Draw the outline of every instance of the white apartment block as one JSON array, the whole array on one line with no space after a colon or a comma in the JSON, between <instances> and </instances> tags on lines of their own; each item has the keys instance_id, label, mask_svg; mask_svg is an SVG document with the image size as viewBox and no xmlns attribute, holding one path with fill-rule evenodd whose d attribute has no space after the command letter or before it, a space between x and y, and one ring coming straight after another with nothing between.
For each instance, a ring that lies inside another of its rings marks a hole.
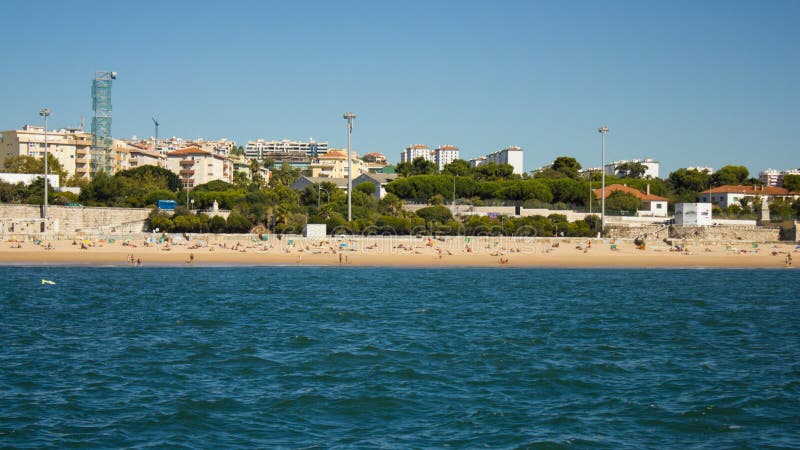
<instances>
[{"instance_id":1,"label":"white apartment block","mask_svg":"<svg viewBox=\"0 0 800 450\"><path fill-rule=\"evenodd\" d=\"M497 164L508 164L512 166L514 174L524 174L523 161L523 148L516 146L511 146L504 149L470 160L470 167L476 167L486 163L493 162Z\"/></svg>"},{"instance_id":2,"label":"white apartment block","mask_svg":"<svg viewBox=\"0 0 800 450\"><path fill-rule=\"evenodd\" d=\"M182 149L173 151L167 154L166 161L166 168L174 173L178 174L181 179L182 185L189 188L212 181L217 180L228 182L232 182L232 164L228 158L194 147L189 147Z\"/></svg>"},{"instance_id":3,"label":"white apartment block","mask_svg":"<svg viewBox=\"0 0 800 450\"><path fill-rule=\"evenodd\" d=\"M259 139L255 141L248 141L245 147L245 156L250 159L262 160L266 158L273 158L277 156L288 155L308 158L312 158L328 153L328 142L317 142L312 139L308 141L293 141L287 140L275 141L277 140L267 141L263 139Z\"/></svg>"},{"instance_id":4,"label":"white apartment block","mask_svg":"<svg viewBox=\"0 0 800 450\"><path fill-rule=\"evenodd\" d=\"M763 171L759 173L759 178L762 183L767 186L783 187L783 180L785 175L800 175L800 168L796 169L780 170L768 169Z\"/></svg>"},{"instance_id":5,"label":"white apartment block","mask_svg":"<svg viewBox=\"0 0 800 450\"><path fill-rule=\"evenodd\" d=\"M63 129L59 130L47 130L47 152L57 159L62 167L70 176L75 175L87 177L91 176L90 164L92 140L91 134L79 129ZM43 159L45 135L43 126L25 125L22 129L3 131L0 140L0 168L5 158L13 156L29 156Z\"/></svg>"},{"instance_id":6,"label":"white apartment block","mask_svg":"<svg viewBox=\"0 0 800 450\"><path fill-rule=\"evenodd\" d=\"M419 157L431 161L432 157L430 149L426 145L420 144L413 144L405 148L401 153L401 162L406 162L410 163L415 159Z\"/></svg>"},{"instance_id":7,"label":"white apartment block","mask_svg":"<svg viewBox=\"0 0 800 450\"><path fill-rule=\"evenodd\" d=\"M437 164L439 171L442 171L446 165L450 163L459 158L459 148L455 146L451 145L442 145L433 150L432 155L433 155L432 159L435 164Z\"/></svg>"},{"instance_id":8,"label":"white apartment block","mask_svg":"<svg viewBox=\"0 0 800 450\"><path fill-rule=\"evenodd\" d=\"M616 176L618 172L617 168L621 165L627 163L640 163L647 169L643 175L643 178L659 178L659 171L660 163L650 158L644 158L642 159L620 160L605 164L605 171L607 175L612 175Z\"/></svg>"}]
</instances>

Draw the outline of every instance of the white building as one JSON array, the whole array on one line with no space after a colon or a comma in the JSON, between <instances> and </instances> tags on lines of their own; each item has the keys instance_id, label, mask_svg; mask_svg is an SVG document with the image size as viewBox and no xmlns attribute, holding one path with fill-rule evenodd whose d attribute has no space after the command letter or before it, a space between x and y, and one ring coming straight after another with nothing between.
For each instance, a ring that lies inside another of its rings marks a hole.
<instances>
[{"instance_id":1,"label":"white building","mask_svg":"<svg viewBox=\"0 0 800 450\"><path fill-rule=\"evenodd\" d=\"M781 170L769 169L765 170L759 173L759 180L767 186L783 187L783 180L785 175L800 175L800 168L798 169Z\"/></svg>"},{"instance_id":2,"label":"white building","mask_svg":"<svg viewBox=\"0 0 800 450\"><path fill-rule=\"evenodd\" d=\"M709 174L713 174L714 172L713 168L709 166L690 166L685 168L688 171L695 170L701 173L705 172Z\"/></svg>"},{"instance_id":3,"label":"white building","mask_svg":"<svg viewBox=\"0 0 800 450\"><path fill-rule=\"evenodd\" d=\"M0 181L11 184L23 183L25 185L29 185L41 178L43 178L43 174L12 173L0 173ZM59 175L55 174L49 174L47 178L50 186L57 188L60 187Z\"/></svg>"},{"instance_id":4,"label":"white building","mask_svg":"<svg viewBox=\"0 0 800 450\"><path fill-rule=\"evenodd\" d=\"M308 141L302 141L278 140L267 141L263 139L259 139L255 141L248 141L244 149L246 158L261 160L268 158L276 159L280 159L284 156L291 156L303 158L314 158L320 155L325 155L328 151L328 142L317 142L312 139Z\"/></svg>"},{"instance_id":5,"label":"white building","mask_svg":"<svg viewBox=\"0 0 800 450\"><path fill-rule=\"evenodd\" d=\"M679 203L675 205L675 213L674 220L676 226L706 226L712 224L712 208L710 203Z\"/></svg>"},{"instance_id":6,"label":"white building","mask_svg":"<svg viewBox=\"0 0 800 450\"><path fill-rule=\"evenodd\" d=\"M480 163L472 163L473 161L477 161L478 158L471 160L471 165L475 167L479 165L491 162L498 164L510 164L513 168L513 173L520 175L524 173L523 162L523 148L516 146L511 146L504 149L486 155Z\"/></svg>"},{"instance_id":7,"label":"white building","mask_svg":"<svg viewBox=\"0 0 800 450\"><path fill-rule=\"evenodd\" d=\"M431 152L428 146L421 144L413 144L405 148L401 153L401 157L400 162L406 162L410 163L415 159L419 157L429 161L433 161L432 157Z\"/></svg>"},{"instance_id":8,"label":"white building","mask_svg":"<svg viewBox=\"0 0 800 450\"><path fill-rule=\"evenodd\" d=\"M618 167L627 163L640 163L646 168L643 178L659 178L659 171L660 163L650 158L641 159L621 160L605 164L605 171L607 175L611 175L618 176L619 174Z\"/></svg>"},{"instance_id":9,"label":"white building","mask_svg":"<svg viewBox=\"0 0 800 450\"><path fill-rule=\"evenodd\" d=\"M459 148L455 146L451 145L443 145L438 147L432 151L432 159L435 164L437 164L439 171L442 171L446 165L450 163L459 158Z\"/></svg>"},{"instance_id":10,"label":"white building","mask_svg":"<svg viewBox=\"0 0 800 450\"><path fill-rule=\"evenodd\" d=\"M195 147L190 147L171 152L167 154L166 168L174 173L178 174L181 179L182 185L189 188L216 180L221 180L227 182L232 182L232 165L229 159Z\"/></svg>"}]
</instances>

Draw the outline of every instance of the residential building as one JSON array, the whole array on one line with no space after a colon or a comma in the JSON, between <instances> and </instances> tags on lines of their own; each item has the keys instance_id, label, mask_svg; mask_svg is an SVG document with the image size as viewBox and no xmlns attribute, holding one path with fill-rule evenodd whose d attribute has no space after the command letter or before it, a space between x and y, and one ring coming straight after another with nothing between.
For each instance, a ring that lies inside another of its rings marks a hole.
<instances>
[{"instance_id":1,"label":"residential building","mask_svg":"<svg viewBox=\"0 0 800 450\"><path fill-rule=\"evenodd\" d=\"M413 144L405 148L401 153L401 162L406 162L410 163L415 159L419 157L432 162L432 157L431 152L428 146L421 144Z\"/></svg>"},{"instance_id":2,"label":"residential building","mask_svg":"<svg viewBox=\"0 0 800 450\"><path fill-rule=\"evenodd\" d=\"M328 151L325 155L321 155L314 159L310 163L309 168L313 177L347 178L349 176L346 150L340 150L334 149ZM351 158L350 165L353 171L353 178L368 171L369 165L358 157L356 153L351 151Z\"/></svg>"},{"instance_id":3,"label":"residential building","mask_svg":"<svg viewBox=\"0 0 800 450\"><path fill-rule=\"evenodd\" d=\"M748 201L752 203L756 198L766 199L770 203L777 199L792 201L800 198L800 192L791 192L787 189L782 187L766 186L724 185L708 190L699 193L698 198L700 202L709 202L718 204L722 208L726 208L733 204L740 204L743 199L749 199Z\"/></svg>"},{"instance_id":4,"label":"residential building","mask_svg":"<svg viewBox=\"0 0 800 450\"><path fill-rule=\"evenodd\" d=\"M647 187L647 191L643 192L637 189L629 187L623 184L605 185L605 193L607 199L613 192L622 192L630 194L643 201L642 209L636 212L638 216L667 217L668 199L650 193L650 187L648 183ZM602 198L602 188L598 188L593 190L597 198Z\"/></svg>"},{"instance_id":5,"label":"residential building","mask_svg":"<svg viewBox=\"0 0 800 450\"><path fill-rule=\"evenodd\" d=\"M646 169L642 177L645 178L659 178L659 173L660 163L650 158L643 158L641 159L620 160L605 164L605 171L607 175L612 175L617 176L622 175L618 169L620 166L627 163L641 163Z\"/></svg>"},{"instance_id":6,"label":"residential building","mask_svg":"<svg viewBox=\"0 0 800 450\"><path fill-rule=\"evenodd\" d=\"M232 182L232 164L228 158L194 147L189 147L183 149L172 151L167 154L166 163L166 168L174 173L178 174L181 179L182 185L189 188L212 181L217 180L228 182Z\"/></svg>"},{"instance_id":7,"label":"residential building","mask_svg":"<svg viewBox=\"0 0 800 450\"><path fill-rule=\"evenodd\" d=\"M510 164L513 168L513 173L520 175L524 173L523 160L523 148L516 146L511 146L486 155L470 160L470 165L474 167L491 162L498 164Z\"/></svg>"},{"instance_id":8,"label":"residential building","mask_svg":"<svg viewBox=\"0 0 800 450\"><path fill-rule=\"evenodd\" d=\"M91 174L90 164L92 140L91 134L77 128L64 129L47 131L47 150L59 163L69 176L76 175L90 178ZM44 126L25 125L19 130L13 130L3 131L0 140L0 167L3 167L3 162L6 158L14 156L29 156L37 158L42 158L44 154Z\"/></svg>"},{"instance_id":9,"label":"residential building","mask_svg":"<svg viewBox=\"0 0 800 450\"><path fill-rule=\"evenodd\" d=\"M397 174L371 173L365 173L356 178L353 182L354 187L365 182L373 184L376 187L374 195L376 198L381 199L386 196L386 185L399 177Z\"/></svg>"},{"instance_id":10,"label":"residential building","mask_svg":"<svg viewBox=\"0 0 800 450\"><path fill-rule=\"evenodd\" d=\"M278 165L283 163L304 162L308 163L312 159L328 153L328 142L317 142L312 139L305 141L276 140L268 141L261 139L254 141L248 141L244 149L246 157L250 159L264 160L268 158L275 160Z\"/></svg>"},{"instance_id":11,"label":"residential building","mask_svg":"<svg viewBox=\"0 0 800 450\"><path fill-rule=\"evenodd\" d=\"M376 152L371 152L366 154L362 158L362 160L368 163L383 165L384 166L388 164L387 161L386 156L380 153Z\"/></svg>"},{"instance_id":12,"label":"residential building","mask_svg":"<svg viewBox=\"0 0 800 450\"><path fill-rule=\"evenodd\" d=\"M473 168L477 167L486 162L486 157L484 156L480 156L469 160L469 166Z\"/></svg>"},{"instance_id":13,"label":"residential building","mask_svg":"<svg viewBox=\"0 0 800 450\"><path fill-rule=\"evenodd\" d=\"M783 187L783 180L785 175L800 175L800 168L796 169L781 170L769 169L759 172L759 178L762 183L767 186Z\"/></svg>"},{"instance_id":14,"label":"residential building","mask_svg":"<svg viewBox=\"0 0 800 450\"><path fill-rule=\"evenodd\" d=\"M166 167L166 156L157 151L140 144L132 144L127 147L128 159L128 167L132 169L143 166L150 165L163 168Z\"/></svg>"},{"instance_id":15,"label":"residential building","mask_svg":"<svg viewBox=\"0 0 800 450\"><path fill-rule=\"evenodd\" d=\"M446 165L450 163L459 158L459 148L455 146L451 145L442 145L433 150L432 155L432 159L434 163L438 166L438 170L442 171Z\"/></svg>"}]
</instances>

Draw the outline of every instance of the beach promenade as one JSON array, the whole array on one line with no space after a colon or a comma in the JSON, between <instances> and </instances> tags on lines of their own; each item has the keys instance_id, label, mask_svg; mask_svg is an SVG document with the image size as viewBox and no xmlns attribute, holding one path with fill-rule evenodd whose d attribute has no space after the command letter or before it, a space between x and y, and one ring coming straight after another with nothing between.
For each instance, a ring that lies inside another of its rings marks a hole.
<instances>
[{"instance_id":1,"label":"beach promenade","mask_svg":"<svg viewBox=\"0 0 800 450\"><path fill-rule=\"evenodd\" d=\"M455 237L422 237L402 236L380 237L376 236L316 239L286 236L264 240L253 237L235 240L225 235L204 235L188 239L134 239L62 240L50 242L27 242L3 241L0 245L0 264L12 264L149 266L168 265L288 265L446 267L573 267L580 268L713 267L781 268L800 263L800 251L795 243L771 243L763 244L683 241L678 243L651 242L643 250L629 240L571 238Z\"/></svg>"}]
</instances>

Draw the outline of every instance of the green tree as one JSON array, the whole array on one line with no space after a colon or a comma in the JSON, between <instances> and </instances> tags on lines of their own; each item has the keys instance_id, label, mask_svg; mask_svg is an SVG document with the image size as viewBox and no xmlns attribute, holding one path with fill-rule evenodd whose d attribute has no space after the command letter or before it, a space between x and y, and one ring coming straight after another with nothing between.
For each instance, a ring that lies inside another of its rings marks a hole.
<instances>
[{"instance_id":1,"label":"green tree","mask_svg":"<svg viewBox=\"0 0 800 450\"><path fill-rule=\"evenodd\" d=\"M417 157L411 163L413 175L428 175L435 174L438 168L434 162L425 159L421 157Z\"/></svg>"},{"instance_id":2,"label":"green tree","mask_svg":"<svg viewBox=\"0 0 800 450\"><path fill-rule=\"evenodd\" d=\"M616 167L616 173L618 177L623 178L632 178L637 179L643 177L647 169L647 166L637 161L627 162L621 164Z\"/></svg>"},{"instance_id":3,"label":"green tree","mask_svg":"<svg viewBox=\"0 0 800 450\"><path fill-rule=\"evenodd\" d=\"M444 166L442 173L445 174L457 176L467 176L472 173L472 169L467 161L461 159L457 159Z\"/></svg>"},{"instance_id":4,"label":"green tree","mask_svg":"<svg viewBox=\"0 0 800 450\"><path fill-rule=\"evenodd\" d=\"M783 181L783 187L787 189L792 192L800 192L800 175L789 174L784 176Z\"/></svg>"},{"instance_id":5,"label":"green tree","mask_svg":"<svg viewBox=\"0 0 800 450\"><path fill-rule=\"evenodd\" d=\"M416 212L417 216L422 218L429 222L433 222L444 223L452 219L452 214L450 210L446 207L442 206L431 206L424 208L420 209Z\"/></svg>"},{"instance_id":6,"label":"green tree","mask_svg":"<svg viewBox=\"0 0 800 450\"><path fill-rule=\"evenodd\" d=\"M373 183L367 182L362 182L357 185L354 190L362 192L369 196L373 196L375 193L377 188L376 187Z\"/></svg>"},{"instance_id":7,"label":"green tree","mask_svg":"<svg viewBox=\"0 0 800 450\"><path fill-rule=\"evenodd\" d=\"M712 175L712 181L715 186L730 185L740 185L746 182L749 175L748 169L744 166L740 166L726 165Z\"/></svg>"},{"instance_id":8,"label":"green tree","mask_svg":"<svg viewBox=\"0 0 800 450\"><path fill-rule=\"evenodd\" d=\"M614 191L606 198L606 207L608 210L621 212L634 213L642 207L642 202L640 199L629 193L621 191Z\"/></svg>"},{"instance_id":9,"label":"green tree","mask_svg":"<svg viewBox=\"0 0 800 450\"><path fill-rule=\"evenodd\" d=\"M560 156L554 160L551 168L555 171L560 173L569 178L576 179L578 178L578 173L582 167L575 158L571 157L564 156Z\"/></svg>"}]
</instances>

